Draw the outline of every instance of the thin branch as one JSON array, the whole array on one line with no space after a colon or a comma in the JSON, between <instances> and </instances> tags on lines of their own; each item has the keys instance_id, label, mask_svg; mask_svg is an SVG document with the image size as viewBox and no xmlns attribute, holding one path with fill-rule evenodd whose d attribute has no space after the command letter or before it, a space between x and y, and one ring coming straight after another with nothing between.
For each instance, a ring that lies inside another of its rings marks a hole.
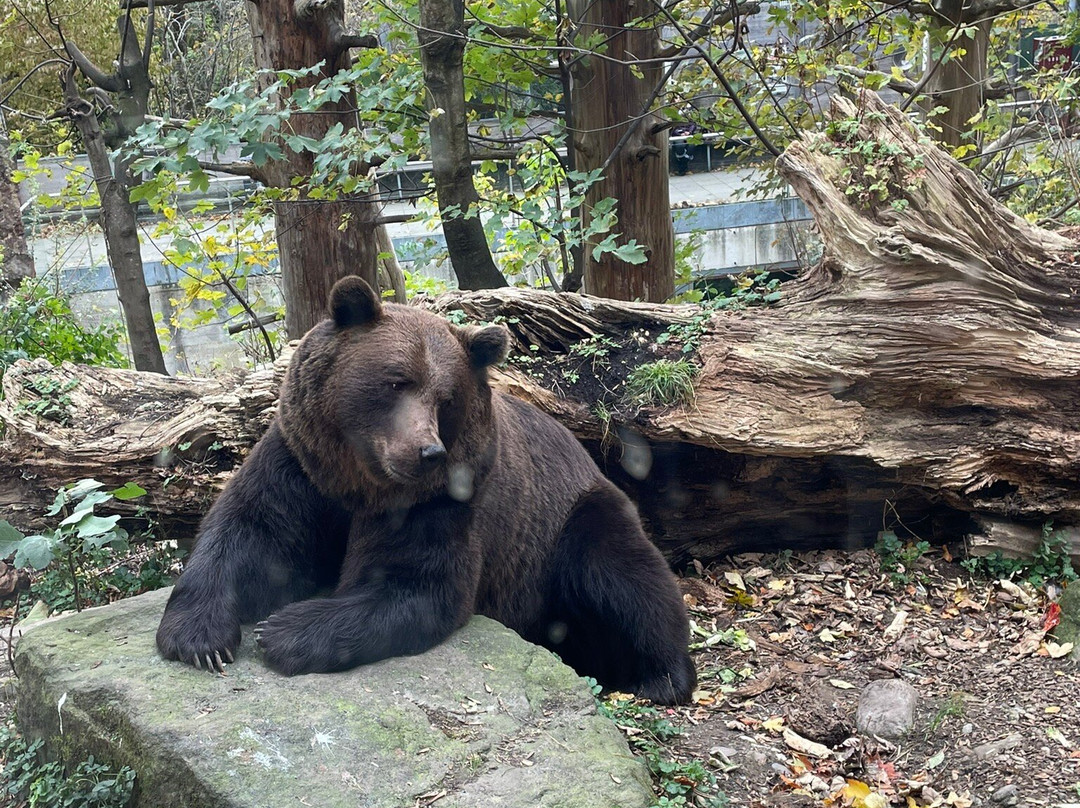
<instances>
[{"instance_id":1,"label":"thin branch","mask_svg":"<svg viewBox=\"0 0 1080 808\"><path fill-rule=\"evenodd\" d=\"M703 49L699 49L703 59L713 73L736 108L753 132L766 149L775 157L779 157L781 153L760 127L720 69L716 61ZM660 11L685 40L686 33L682 26L670 11L661 7Z\"/></svg>"},{"instance_id":2,"label":"thin branch","mask_svg":"<svg viewBox=\"0 0 1080 808\"><path fill-rule=\"evenodd\" d=\"M0 99L0 106L4 106L9 99L18 91L20 87L34 75L39 70L47 66L55 64L63 64L65 65L69 63L67 59L52 58L40 63L33 68L24 76L9 90L7 94Z\"/></svg>"},{"instance_id":3,"label":"thin branch","mask_svg":"<svg viewBox=\"0 0 1080 808\"><path fill-rule=\"evenodd\" d=\"M141 59L142 65L144 70L149 72L153 38L155 19L155 0L148 0L148 10L143 52ZM127 12L130 14L130 7Z\"/></svg>"},{"instance_id":4,"label":"thin branch","mask_svg":"<svg viewBox=\"0 0 1080 808\"><path fill-rule=\"evenodd\" d=\"M682 45L673 45L661 51L660 56L667 58L674 58L685 54L700 40L717 28L727 24L737 18L757 14L761 8L761 3L756 0L745 0L739 3L733 3L725 8L723 12L717 14L715 8L711 9L703 21L688 32Z\"/></svg>"},{"instance_id":5,"label":"thin branch","mask_svg":"<svg viewBox=\"0 0 1080 808\"><path fill-rule=\"evenodd\" d=\"M546 41L545 37L530 29L522 26L501 26L485 21L477 20L481 25L484 32L494 37L511 40L524 41ZM475 18L474 14L469 15Z\"/></svg>"},{"instance_id":6,"label":"thin branch","mask_svg":"<svg viewBox=\"0 0 1080 808\"><path fill-rule=\"evenodd\" d=\"M122 10L141 8L147 8L149 4L149 0L120 0L117 6ZM203 2L206 0L154 0L154 5L158 7L181 6L196 2Z\"/></svg>"},{"instance_id":7,"label":"thin branch","mask_svg":"<svg viewBox=\"0 0 1080 808\"><path fill-rule=\"evenodd\" d=\"M899 110L904 113L920 94L941 65L961 32L965 26L958 22L955 26L949 39L943 48L937 59L932 66L928 69L910 94L900 106Z\"/></svg>"}]
</instances>

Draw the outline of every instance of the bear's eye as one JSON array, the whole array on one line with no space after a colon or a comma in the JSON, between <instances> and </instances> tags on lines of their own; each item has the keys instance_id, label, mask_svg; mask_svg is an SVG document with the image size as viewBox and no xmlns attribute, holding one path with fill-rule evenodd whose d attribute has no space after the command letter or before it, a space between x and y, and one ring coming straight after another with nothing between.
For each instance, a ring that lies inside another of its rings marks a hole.
<instances>
[{"instance_id":1,"label":"bear's eye","mask_svg":"<svg viewBox=\"0 0 1080 808\"><path fill-rule=\"evenodd\" d=\"M395 391L401 391L406 389L410 386L410 382L406 380L397 380L390 383L391 389Z\"/></svg>"}]
</instances>

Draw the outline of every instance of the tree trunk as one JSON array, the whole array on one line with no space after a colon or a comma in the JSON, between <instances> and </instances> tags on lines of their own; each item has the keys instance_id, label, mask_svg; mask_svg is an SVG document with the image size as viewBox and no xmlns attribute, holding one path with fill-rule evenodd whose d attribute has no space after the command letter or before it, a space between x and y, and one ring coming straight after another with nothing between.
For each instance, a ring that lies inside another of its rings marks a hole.
<instances>
[{"instance_id":1,"label":"tree trunk","mask_svg":"<svg viewBox=\"0 0 1080 808\"><path fill-rule=\"evenodd\" d=\"M418 37L425 86L428 93L429 131L433 175L442 225L451 262L460 288L474 290L508 285L493 261L479 213L479 197L474 185L468 136L463 64L465 45L464 0L420 0Z\"/></svg>"},{"instance_id":2,"label":"tree trunk","mask_svg":"<svg viewBox=\"0 0 1080 808\"><path fill-rule=\"evenodd\" d=\"M298 338L326 315L325 304L333 284L344 275L357 274L377 289L377 247L375 229L379 210L375 194L333 201L301 199L275 202L275 225L286 304L286 331L291 338ZM310 86L350 65L349 48L378 44L344 34L342 0L262 0L246 4L254 42L256 67L264 70L303 69L325 61L320 72L296 83L293 87ZM320 140L330 128L340 123L346 130L356 128L355 97L350 92L335 103L324 104L317 114L294 114L291 123L294 133ZM284 189L293 189L293 179L312 176L314 155L285 150L285 158L268 163L263 169L268 185ZM272 82L275 77L269 73L262 80Z\"/></svg>"},{"instance_id":3,"label":"tree trunk","mask_svg":"<svg viewBox=\"0 0 1080 808\"><path fill-rule=\"evenodd\" d=\"M524 289L449 294L432 304L439 310L461 309L472 320L507 322L521 360L493 373L495 386L541 406L580 436L608 474L635 498L654 540L674 561L710 560L729 552L829 545L865 546L885 527L940 544L1008 522L1037 527L1052 518L1057 529L1080 525L1080 315L1080 270L1071 241L1031 226L992 201L974 175L939 150L920 142L903 116L871 93L863 96L857 127L846 143L879 144L897 155L889 185L909 203L902 211L884 202L867 207L847 193L850 178L866 175L865 150L809 134L789 148L778 167L811 209L826 246L822 263L786 287L780 304L751 311L627 303ZM0 500L47 506L52 485L96 474L119 484L130 479L150 489L152 510L187 530L223 479L212 474L240 457L270 416L278 376L250 374L235 388L216 382L182 388L185 397L169 398L170 379L151 390L131 389L126 372L19 361L5 375L0 419L8 425L0 451ZM665 356L678 358L680 337L699 342L693 401L679 406L644 407L627 399L626 371ZM86 380L70 392L70 427L37 420L26 406L42 395L34 381L42 373ZM571 345L608 346L595 337L606 336L614 347L601 357ZM855 117L854 105L838 97L833 116ZM190 444L185 451L162 456L161 448ZM901 171L921 164L919 183ZM674 324L676 333L668 343L656 338Z\"/></svg>"},{"instance_id":4,"label":"tree trunk","mask_svg":"<svg viewBox=\"0 0 1080 808\"><path fill-rule=\"evenodd\" d=\"M157 334L144 273L134 207L128 200L132 183L127 164L121 160L110 161L109 152L92 105L81 97L75 84L74 67L64 74L65 112L78 129L86 151L100 199L102 229L105 235L106 247L127 329L128 338L136 370L167 374Z\"/></svg>"},{"instance_id":5,"label":"tree trunk","mask_svg":"<svg viewBox=\"0 0 1080 808\"><path fill-rule=\"evenodd\" d=\"M608 253L594 260L589 244L585 250L584 290L588 294L622 300L665 301L674 294L674 236L668 189L668 134L658 116L651 112L655 89L662 80L663 70L657 28L642 21L654 14L649 3L642 4L636 0L568 0L569 18L580 27L578 41L598 38L604 45L603 52L576 61L571 99L574 129L571 133L577 171L588 172L600 168L618 148L601 181L593 185L587 195L583 217L587 225L596 202L609 197L617 200L618 230L623 242L635 239L645 248L648 261L634 266Z\"/></svg>"},{"instance_id":6,"label":"tree trunk","mask_svg":"<svg viewBox=\"0 0 1080 808\"><path fill-rule=\"evenodd\" d=\"M13 165L10 155L10 147L2 110L0 110L0 299L4 299L11 290L18 288L22 281L35 275L33 258L30 252L23 223L17 185L12 179Z\"/></svg>"},{"instance_id":7,"label":"tree trunk","mask_svg":"<svg viewBox=\"0 0 1080 808\"><path fill-rule=\"evenodd\" d=\"M935 117L933 121L943 129L937 137L952 149L968 143L976 143L976 138L967 134L972 126L971 119L984 108L991 21L981 21L969 27L970 36L965 34L958 37L952 45L953 56L939 66L927 86L926 108L945 107L946 111ZM954 29L953 24L930 17L929 35L933 43L943 46L949 41ZM956 50L963 50L963 55L957 55Z\"/></svg>"}]
</instances>

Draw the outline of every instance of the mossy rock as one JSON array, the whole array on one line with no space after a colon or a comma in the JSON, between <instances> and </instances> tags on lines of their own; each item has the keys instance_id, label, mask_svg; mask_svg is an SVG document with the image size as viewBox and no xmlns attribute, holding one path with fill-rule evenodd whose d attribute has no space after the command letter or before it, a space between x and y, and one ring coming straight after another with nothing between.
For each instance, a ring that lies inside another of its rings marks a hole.
<instances>
[{"instance_id":1,"label":"mossy rock","mask_svg":"<svg viewBox=\"0 0 1080 808\"><path fill-rule=\"evenodd\" d=\"M91 755L137 771L136 805L162 808L317 806L408 808L439 796L438 807L508 806L564 808L633 808L653 803L648 774L612 722L597 714L586 683L548 651L528 643L498 623L479 616L437 648L419 656L393 659L340 674L283 677L262 666L248 631L236 660L222 677L159 658L153 635L169 593L165 590L37 624L18 643L15 662L19 678L17 706L21 729L30 739L45 738L50 749L70 759Z\"/></svg>"}]
</instances>

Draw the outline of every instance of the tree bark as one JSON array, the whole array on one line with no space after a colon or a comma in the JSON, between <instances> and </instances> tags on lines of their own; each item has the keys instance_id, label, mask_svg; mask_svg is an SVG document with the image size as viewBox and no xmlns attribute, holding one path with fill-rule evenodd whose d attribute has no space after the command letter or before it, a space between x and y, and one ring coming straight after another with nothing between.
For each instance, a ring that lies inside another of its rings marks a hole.
<instances>
[{"instance_id":1,"label":"tree bark","mask_svg":"<svg viewBox=\"0 0 1080 808\"><path fill-rule=\"evenodd\" d=\"M377 289L377 247L375 231L379 210L375 193L332 201L302 198L274 203L278 249L286 303L286 331L291 338L298 338L326 315L325 305L332 285L344 275L357 274ZM323 69L292 86L310 86L350 65L349 48L377 45L375 39L345 35L343 0L262 0L246 3L253 37L256 67L267 71L307 68L324 61ZM336 102L323 105L317 114L297 114L290 120L295 133L319 140L337 123L347 129L356 128L355 96L350 92ZM286 149L284 158L267 164L262 170L268 185L283 189L293 189L293 179L312 176L314 155L308 152L299 153ZM274 81L273 73L265 75L262 81Z\"/></svg>"},{"instance_id":2,"label":"tree bark","mask_svg":"<svg viewBox=\"0 0 1080 808\"><path fill-rule=\"evenodd\" d=\"M752 311L631 303L519 288L447 295L431 304L439 311L460 310L473 320L507 322L520 358L493 374L493 384L546 410L578 434L611 477L634 497L654 539L673 561L709 560L734 551L869 544L886 528L934 542L955 541L1003 522L1037 527L1052 518L1056 529L1080 526L1080 308L1080 268L1072 241L1029 225L993 201L970 171L918 137L901 114L869 93L855 106L835 98L833 115L859 121L850 140L899 154L889 185L909 203L902 211L883 201L867 207L847 193L850 178L865 175L864 149L847 148L821 134L806 135L787 150L778 167L813 212L826 247L823 262L786 287L779 304ZM54 371L44 363L19 362L6 373L0 419L8 426L0 450L0 505L12 501L48 506L48 488L84 476L107 475L109 483L132 480L150 489L154 510L188 530L224 477L215 474L240 458L269 417L285 356L272 374L249 374L237 385L204 381L174 401L163 388L124 392L130 373L66 365ZM625 371L664 356L682 356L677 344L656 339L670 327L699 340L694 398L683 406L641 407L624 394ZM19 404L40 397L36 374L83 380L71 393L71 427L42 422ZM608 355L591 361L570 347L601 335L612 341ZM902 172L920 164L918 184ZM174 447L170 462L162 461L162 447Z\"/></svg>"},{"instance_id":3,"label":"tree bark","mask_svg":"<svg viewBox=\"0 0 1080 808\"><path fill-rule=\"evenodd\" d=\"M147 16L144 42L141 48L129 10L118 17L117 28L121 53L112 73L106 73L83 54L73 40L65 40L64 45L73 62L62 76L65 113L80 132L101 201L101 222L106 241L106 247L127 329L132 356L137 369L163 374L167 372L157 335L143 268L134 207L129 200L130 191L135 183L129 169L129 160L110 158L109 152L120 148L146 119L150 89L149 62L154 26L154 13L152 7ZM76 67L96 89L115 102L102 124L93 105L81 96L75 82Z\"/></svg>"},{"instance_id":4,"label":"tree bark","mask_svg":"<svg viewBox=\"0 0 1080 808\"><path fill-rule=\"evenodd\" d=\"M977 139L967 134L972 128L971 119L984 108L986 102L987 68L991 21L982 21L971 25L967 34L959 36L952 45L953 56L940 65L927 85L925 106L930 109L940 106L947 109L933 119L942 129L938 136L943 144L953 148L969 143L974 143ZM930 16L929 35L932 41L943 46L949 41L954 29L953 25Z\"/></svg>"},{"instance_id":5,"label":"tree bark","mask_svg":"<svg viewBox=\"0 0 1080 808\"><path fill-rule=\"evenodd\" d=\"M420 0L418 37L425 86L428 94L429 130L433 176L443 230L451 262L460 288L472 290L505 286L507 282L494 263L479 214L479 197L474 185L468 136L463 64L465 45L464 0Z\"/></svg>"},{"instance_id":6,"label":"tree bark","mask_svg":"<svg viewBox=\"0 0 1080 808\"><path fill-rule=\"evenodd\" d=\"M139 370L163 374L167 373L157 334L144 273L134 207L128 200L132 181L127 162L119 158L111 162L108 148L92 104L81 97L75 83L73 66L65 72L63 83L66 114L78 129L86 151L100 199L101 216L107 251L127 329L128 338L135 366Z\"/></svg>"},{"instance_id":7,"label":"tree bark","mask_svg":"<svg viewBox=\"0 0 1080 808\"><path fill-rule=\"evenodd\" d=\"M30 252L23 223L17 186L12 177L13 169L7 132L2 110L0 110L0 299L5 298L10 291L18 288L22 281L35 275L33 258Z\"/></svg>"},{"instance_id":8,"label":"tree bark","mask_svg":"<svg viewBox=\"0 0 1080 808\"><path fill-rule=\"evenodd\" d=\"M607 197L617 199L618 229L623 241L635 239L644 247L648 261L634 266L608 254L594 260L588 244L585 249L584 292L612 299L663 302L674 294L674 236L668 189L668 133L651 109L655 91L664 73L652 3L646 0L567 0L570 19L579 27L578 40L597 38L603 43L602 52L577 61L573 69L572 116L574 130L570 132L577 170L587 172L600 168L618 148L604 175L588 192L582 217L587 225L596 202ZM632 128L632 134L623 143L623 136Z\"/></svg>"}]
</instances>

